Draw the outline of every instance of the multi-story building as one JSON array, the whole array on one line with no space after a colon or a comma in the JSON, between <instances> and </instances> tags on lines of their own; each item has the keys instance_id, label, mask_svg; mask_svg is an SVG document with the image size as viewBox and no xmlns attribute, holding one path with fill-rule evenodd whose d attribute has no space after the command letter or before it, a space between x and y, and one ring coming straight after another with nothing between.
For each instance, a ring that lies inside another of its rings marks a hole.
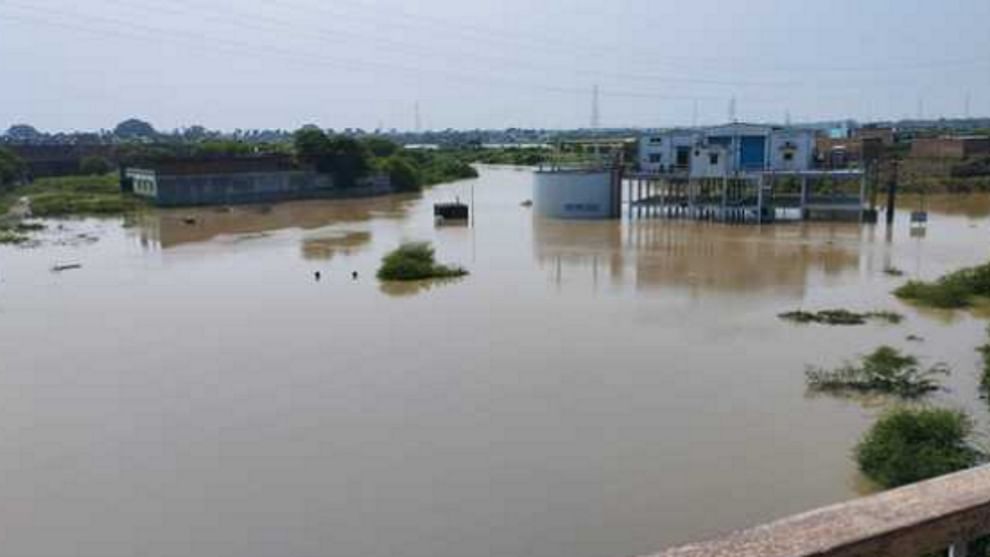
<instances>
[{"instance_id":1,"label":"multi-story building","mask_svg":"<svg viewBox=\"0 0 990 557\"><path fill-rule=\"evenodd\" d=\"M806 171L813 167L816 131L807 129L769 126L736 123L710 128L694 130L673 130L644 136L640 139L639 154L641 171L653 173L684 173L696 177L712 177L716 175L752 174L773 171Z\"/></svg>"}]
</instances>

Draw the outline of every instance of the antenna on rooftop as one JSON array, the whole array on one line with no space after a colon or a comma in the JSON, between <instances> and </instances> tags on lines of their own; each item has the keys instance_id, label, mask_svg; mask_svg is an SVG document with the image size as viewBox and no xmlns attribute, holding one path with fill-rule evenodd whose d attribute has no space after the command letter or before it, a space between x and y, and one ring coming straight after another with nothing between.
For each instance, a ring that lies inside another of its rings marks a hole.
<instances>
[{"instance_id":1,"label":"antenna on rooftop","mask_svg":"<svg viewBox=\"0 0 990 557\"><path fill-rule=\"evenodd\" d=\"M791 113L789 109L785 111L785 126L791 126L792 121L791 114Z\"/></svg>"},{"instance_id":2,"label":"antenna on rooftop","mask_svg":"<svg viewBox=\"0 0 990 557\"><path fill-rule=\"evenodd\" d=\"M729 123L737 123L737 101L735 96L732 96L730 100L728 109Z\"/></svg>"},{"instance_id":3,"label":"antenna on rooftop","mask_svg":"<svg viewBox=\"0 0 990 557\"><path fill-rule=\"evenodd\" d=\"M422 131L422 124L419 101L416 101L414 105L414 119L415 131L418 133Z\"/></svg>"},{"instance_id":4,"label":"antenna on rooftop","mask_svg":"<svg viewBox=\"0 0 990 557\"><path fill-rule=\"evenodd\" d=\"M597 130L600 126L600 108L599 87L596 83L593 87L592 97L591 120L590 124L592 129Z\"/></svg>"}]
</instances>

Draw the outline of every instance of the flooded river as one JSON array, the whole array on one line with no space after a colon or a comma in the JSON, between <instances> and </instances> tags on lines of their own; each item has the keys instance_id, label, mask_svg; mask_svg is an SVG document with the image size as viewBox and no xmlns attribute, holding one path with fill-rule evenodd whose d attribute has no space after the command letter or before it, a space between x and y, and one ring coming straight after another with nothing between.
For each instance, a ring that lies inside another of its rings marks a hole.
<instances>
[{"instance_id":1,"label":"flooded river","mask_svg":"<svg viewBox=\"0 0 990 557\"><path fill-rule=\"evenodd\" d=\"M478 180L437 187L420 196L151 213L124 227L119 220L69 221L42 234L40 248L0 247L0 546L4 555L98 557L318 557L626 557L856 496L864 489L849 452L884 405L806 395L805 365L831 366L888 343L931 362L946 361L954 371L937 403L966 409L985 424L988 411L977 390L985 322L968 314L919 311L899 303L889 292L905 280L882 273L890 265L923 279L988 259L990 197L927 200L932 219L924 236L912 235L905 219L892 228L839 224L732 226L680 221L548 222L520 204L531 197L529 172L489 167ZM404 240L431 240L441 261L465 265L472 275L450 284L385 287L373 277L381 256ZM901 324L837 328L788 325L775 315L796 308L896 309L908 318ZM475 205L476 227L434 227L431 203L458 197ZM82 263L79 270L52 273L53 264Z\"/></svg>"}]
</instances>

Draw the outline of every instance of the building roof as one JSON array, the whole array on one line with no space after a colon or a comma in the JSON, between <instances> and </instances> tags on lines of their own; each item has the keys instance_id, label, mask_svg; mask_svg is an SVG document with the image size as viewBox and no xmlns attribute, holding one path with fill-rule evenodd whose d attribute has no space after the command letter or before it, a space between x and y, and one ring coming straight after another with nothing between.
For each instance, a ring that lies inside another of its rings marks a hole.
<instances>
[{"instance_id":1,"label":"building roof","mask_svg":"<svg viewBox=\"0 0 990 557\"><path fill-rule=\"evenodd\" d=\"M233 174L244 173L290 171L298 169L291 156L285 155L257 155L253 156L211 158L201 158L179 159L142 163L132 167L156 171L160 175Z\"/></svg>"}]
</instances>

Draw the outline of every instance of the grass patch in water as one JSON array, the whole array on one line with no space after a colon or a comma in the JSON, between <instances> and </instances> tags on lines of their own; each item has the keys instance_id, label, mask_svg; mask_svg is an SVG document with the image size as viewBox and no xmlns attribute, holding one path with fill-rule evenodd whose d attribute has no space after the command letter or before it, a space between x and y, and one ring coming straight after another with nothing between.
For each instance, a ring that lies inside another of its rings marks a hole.
<instances>
[{"instance_id":1,"label":"grass patch in water","mask_svg":"<svg viewBox=\"0 0 990 557\"><path fill-rule=\"evenodd\" d=\"M971 308L976 302L976 298L990 296L990 263L978 266L959 270L943 276L933 282L917 281L910 281L894 291L896 297L914 302L920 305L946 309Z\"/></svg>"},{"instance_id":2,"label":"grass patch in water","mask_svg":"<svg viewBox=\"0 0 990 557\"><path fill-rule=\"evenodd\" d=\"M944 364L940 363L923 370L914 356L903 354L896 349L888 346L881 346L873 352L863 357L858 365L848 362L833 370L811 367L806 372L809 389L814 391L840 394L846 392L891 394L906 398L918 398L941 388L936 377L949 374L949 368Z\"/></svg>"},{"instance_id":3,"label":"grass patch in water","mask_svg":"<svg viewBox=\"0 0 990 557\"><path fill-rule=\"evenodd\" d=\"M29 237L14 230L0 229L0 245L17 245L25 243L29 240Z\"/></svg>"},{"instance_id":4,"label":"grass patch in water","mask_svg":"<svg viewBox=\"0 0 990 557\"><path fill-rule=\"evenodd\" d=\"M9 207L17 198L26 197L29 201L32 215L38 217L56 217L74 215L117 215L136 210L143 206L143 202L134 196L120 192L119 179L115 173L101 176L73 176L41 178L28 185L15 188L5 194L0 204Z\"/></svg>"},{"instance_id":5,"label":"grass patch in water","mask_svg":"<svg viewBox=\"0 0 990 557\"><path fill-rule=\"evenodd\" d=\"M468 271L460 267L453 267L435 263L435 249L428 243L422 242L404 244L384 257L380 268L377 274L378 278L385 281L412 281L430 279L456 278L467 275Z\"/></svg>"},{"instance_id":6,"label":"grass patch in water","mask_svg":"<svg viewBox=\"0 0 990 557\"><path fill-rule=\"evenodd\" d=\"M831 309L814 312L799 310L783 313L779 315L781 319L801 324L815 323L820 324L849 326L858 325L863 325L870 321L879 321L897 325L904 319L902 315L889 311L875 311L859 313L844 309Z\"/></svg>"}]
</instances>

